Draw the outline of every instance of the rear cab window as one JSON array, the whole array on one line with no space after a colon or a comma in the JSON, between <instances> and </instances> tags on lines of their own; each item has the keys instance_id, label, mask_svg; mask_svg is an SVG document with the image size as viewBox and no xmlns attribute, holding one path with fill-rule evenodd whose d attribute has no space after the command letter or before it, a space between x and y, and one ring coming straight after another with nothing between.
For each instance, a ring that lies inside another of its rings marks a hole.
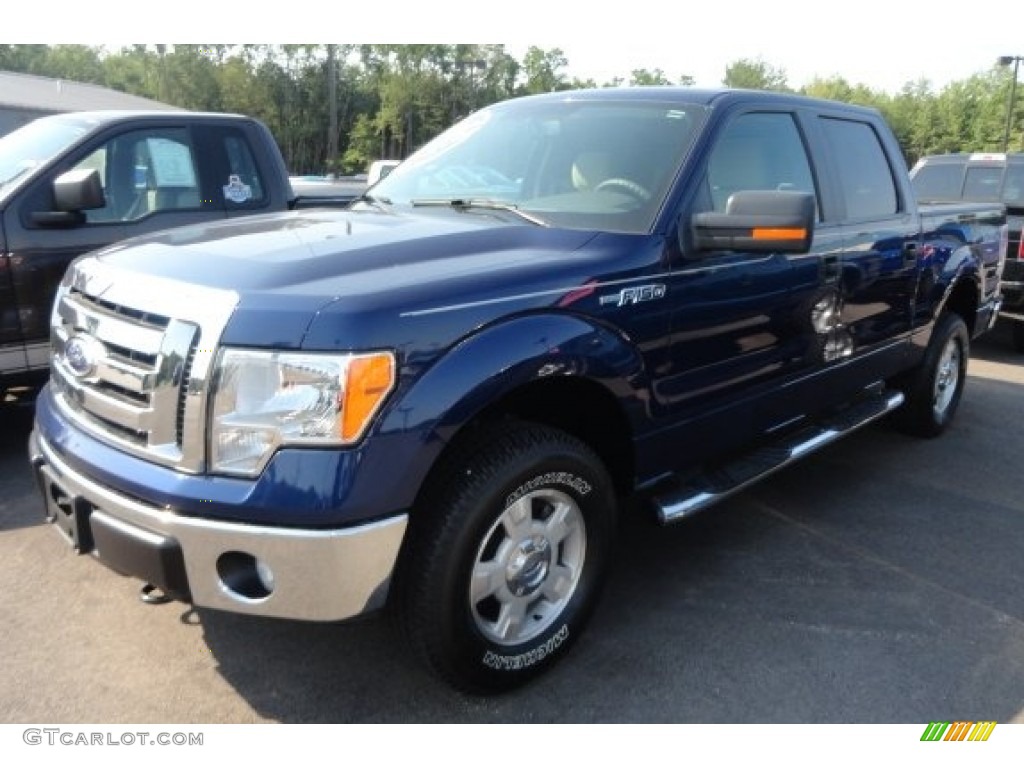
<instances>
[{"instance_id":1,"label":"rear cab window","mask_svg":"<svg viewBox=\"0 0 1024 768\"><path fill-rule=\"evenodd\" d=\"M262 207L267 201L265 184L248 142L240 131L228 129L223 135L223 146L228 165L228 174L222 189L225 206L230 210Z\"/></svg>"}]
</instances>

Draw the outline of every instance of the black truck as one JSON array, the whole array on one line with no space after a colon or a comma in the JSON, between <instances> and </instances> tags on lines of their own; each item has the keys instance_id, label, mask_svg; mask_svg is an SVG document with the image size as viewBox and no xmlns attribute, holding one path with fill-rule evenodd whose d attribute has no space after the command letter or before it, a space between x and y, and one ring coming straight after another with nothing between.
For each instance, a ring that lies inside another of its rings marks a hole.
<instances>
[{"instance_id":1,"label":"black truck","mask_svg":"<svg viewBox=\"0 0 1024 768\"><path fill-rule=\"evenodd\" d=\"M265 125L244 116L221 114L100 111L43 117L0 139L0 401L6 387L45 377L48 361L50 309L61 278L74 257L134 236L185 225L314 205L345 206L353 195L341 195L332 187L305 185L293 191L278 146Z\"/></svg>"},{"instance_id":2,"label":"black truck","mask_svg":"<svg viewBox=\"0 0 1024 768\"><path fill-rule=\"evenodd\" d=\"M77 260L63 280L52 314L52 379L39 396L29 450L48 518L76 549L171 596L205 608L292 619L334 622L389 605L417 654L443 678L464 689L489 692L522 684L565 654L593 612L615 543L618 510L648 510L661 524L682 520L884 415L918 436L937 436L950 426L964 389L970 344L996 320L1007 224L1001 204L917 205L898 145L877 111L782 94L639 87L556 93L500 103L473 114L406 160L350 210L295 212L203 224L136 239Z\"/></svg>"},{"instance_id":3,"label":"black truck","mask_svg":"<svg viewBox=\"0 0 1024 768\"><path fill-rule=\"evenodd\" d=\"M1024 353L1024 240L1021 235L1024 224L1024 153L952 153L922 157L911 171L912 185L919 201L942 202L983 202L1004 204L1007 210L1008 224L1008 238L1004 271L1002 278L1003 305L1000 316L1012 324L1012 340L1017 351Z\"/></svg>"}]
</instances>

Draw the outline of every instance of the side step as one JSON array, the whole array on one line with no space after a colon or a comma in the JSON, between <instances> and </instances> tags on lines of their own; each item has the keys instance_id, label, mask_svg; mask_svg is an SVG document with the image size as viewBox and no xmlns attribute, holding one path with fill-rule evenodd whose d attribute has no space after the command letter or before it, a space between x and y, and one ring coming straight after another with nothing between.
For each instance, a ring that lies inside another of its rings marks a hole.
<instances>
[{"instance_id":1,"label":"side step","mask_svg":"<svg viewBox=\"0 0 1024 768\"><path fill-rule=\"evenodd\" d=\"M714 467L684 481L669 481L668 487L662 486L651 496L661 524L674 522L689 516L726 498L891 412L904 404L904 395L897 391L890 391L868 397L822 422L806 426L735 460Z\"/></svg>"}]
</instances>

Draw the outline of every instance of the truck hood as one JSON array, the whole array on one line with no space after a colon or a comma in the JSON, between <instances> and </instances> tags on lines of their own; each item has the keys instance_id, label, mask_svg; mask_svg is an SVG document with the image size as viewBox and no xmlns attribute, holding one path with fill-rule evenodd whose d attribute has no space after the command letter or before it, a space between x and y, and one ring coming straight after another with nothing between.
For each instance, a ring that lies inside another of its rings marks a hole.
<instances>
[{"instance_id":1,"label":"truck hood","mask_svg":"<svg viewBox=\"0 0 1024 768\"><path fill-rule=\"evenodd\" d=\"M241 299L224 337L225 343L299 348L315 319L326 313L339 328L318 336L317 346L360 346L359 340L378 336L380 321L462 302L476 302L534 289L553 280L570 288L580 282L580 262L589 260L576 252L595 236L595 232L541 227L521 221L504 212L431 211L394 214L371 211L339 211L317 210L245 218L180 228L126 241L96 253L94 257L121 271L136 272L237 292Z\"/></svg>"}]
</instances>

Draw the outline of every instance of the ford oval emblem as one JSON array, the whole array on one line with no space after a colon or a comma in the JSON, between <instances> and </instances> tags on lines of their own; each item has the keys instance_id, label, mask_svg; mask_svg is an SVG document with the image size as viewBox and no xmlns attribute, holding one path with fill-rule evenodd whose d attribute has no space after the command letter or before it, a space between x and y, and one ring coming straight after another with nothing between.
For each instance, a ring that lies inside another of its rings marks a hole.
<instances>
[{"instance_id":1,"label":"ford oval emblem","mask_svg":"<svg viewBox=\"0 0 1024 768\"><path fill-rule=\"evenodd\" d=\"M64 347L64 358L71 371L78 377L85 377L92 373L104 355L105 350L102 344L92 336L81 334L72 337Z\"/></svg>"}]
</instances>

